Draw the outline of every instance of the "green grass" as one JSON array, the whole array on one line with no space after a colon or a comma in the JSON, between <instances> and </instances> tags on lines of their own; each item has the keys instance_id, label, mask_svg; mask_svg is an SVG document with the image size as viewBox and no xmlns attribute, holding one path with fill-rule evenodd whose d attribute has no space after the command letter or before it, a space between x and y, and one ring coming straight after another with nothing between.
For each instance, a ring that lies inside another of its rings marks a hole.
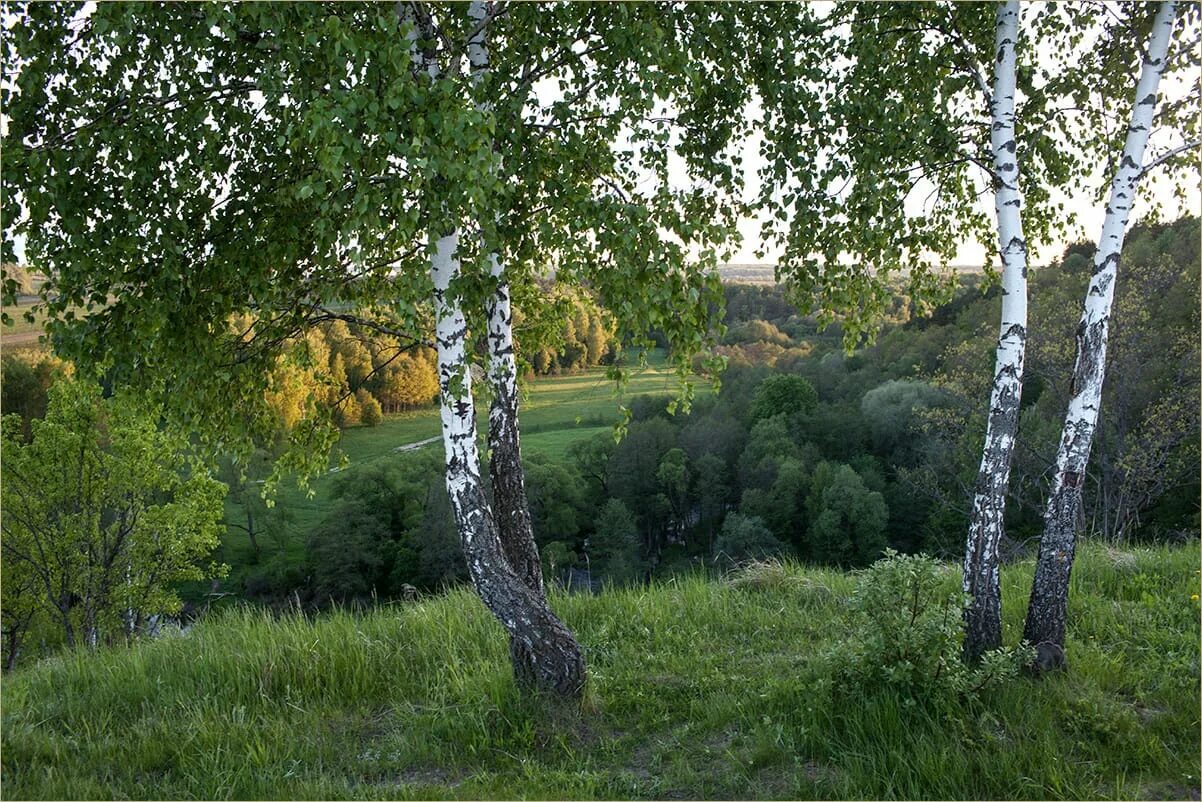
<instances>
[{"instance_id":1,"label":"green grass","mask_svg":"<svg viewBox=\"0 0 1202 802\"><path fill-rule=\"evenodd\" d=\"M941 711L907 707L885 693L834 706L824 688L825 652L846 635L846 600L854 579L843 573L790 566L785 580L754 589L693 576L646 588L552 599L587 650L591 679L583 710L552 713L520 697L511 682L504 634L468 590L357 615L342 611L312 620L248 610L228 611L204 621L187 634L121 649L53 658L17 671L3 681L3 774L8 798L810 798L1182 798L1199 788L1199 670L1198 543L1117 553L1093 544L1083 547L1071 586L1070 672L1039 680L1020 678L979 702ZM1016 641L1032 571L1029 561L1003 572L1006 641Z\"/></svg>"},{"instance_id":2,"label":"green grass","mask_svg":"<svg viewBox=\"0 0 1202 802\"><path fill-rule=\"evenodd\" d=\"M539 378L529 383L521 402L520 422L524 452L563 460L571 444L609 430L620 420L619 405L639 395L673 393L677 382L661 351L650 355L648 368L633 374L622 396L614 396L614 383L606 379L603 367L571 375ZM439 436L440 429L438 409L431 408L388 417L376 427L356 427L344 431L336 449L344 453L352 466L396 458L396 447ZM289 480L280 485L275 504L285 517L286 532L279 542L262 538L263 558L294 565L304 559L306 535L331 509L332 473L312 481L312 498ZM244 531L230 528L224 538L219 558L233 567L227 585L236 589L246 574L260 569L252 564L253 550ZM241 522L245 516L228 500L226 507L228 519ZM186 596L196 601L208 587L200 584L186 589ZM708 392L708 384L700 382L696 393ZM437 442L425 448L439 448Z\"/></svg>"},{"instance_id":3,"label":"green grass","mask_svg":"<svg viewBox=\"0 0 1202 802\"><path fill-rule=\"evenodd\" d=\"M9 315L13 321L11 325L0 325L0 337L4 337L32 333L43 333L46 317L43 311L36 312L32 322L25 319L25 314L31 307L41 302L34 299L25 299L14 306L4 306L3 311Z\"/></svg>"}]
</instances>

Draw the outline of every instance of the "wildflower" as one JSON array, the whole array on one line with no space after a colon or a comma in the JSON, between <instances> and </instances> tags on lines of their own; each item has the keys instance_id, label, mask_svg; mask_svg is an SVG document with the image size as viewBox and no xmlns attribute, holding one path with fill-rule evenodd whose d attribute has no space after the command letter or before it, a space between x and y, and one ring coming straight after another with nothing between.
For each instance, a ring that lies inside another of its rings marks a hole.
<instances>
[{"instance_id":1,"label":"wildflower","mask_svg":"<svg viewBox=\"0 0 1202 802\"><path fill-rule=\"evenodd\" d=\"M1194 601L1198 601L1199 599L1199 594L1192 594L1191 596L1191 600Z\"/></svg>"}]
</instances>

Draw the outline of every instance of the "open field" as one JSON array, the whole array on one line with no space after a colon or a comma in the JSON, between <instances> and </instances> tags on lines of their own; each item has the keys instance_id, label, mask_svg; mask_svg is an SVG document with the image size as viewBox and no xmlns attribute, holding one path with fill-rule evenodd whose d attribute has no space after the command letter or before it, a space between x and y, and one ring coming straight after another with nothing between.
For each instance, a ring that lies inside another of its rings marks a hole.
<instances>
[{"instance_id":1,"label":"open field","mask_svg":"<svg viewBox=\"0 0 1202 802\"><path fill-rule=\"evenodd\" d=\"M535 378L527 387L520 416L524 452L563 459L572 444L608 431L620 420L619 404L641 395L674 393L678 381L660 352L650 355L648 368L633 374L622 396L614 396L614 383L607 379L603 367L576 374ZM389 416L376 427L359 426L344 431L336 450L347 456L350 467L399 457L397 449L439 436L440 427L437 408ZM283 551L284 563L297 563L304 559L306 535L332 507L330 494L335 472L312 480L312 496L298 489L292 481L282 483L276 496L276 509L287 532L282 538L263 540L264 557ZM231 527L223 541L219 558L234 567L227 584L236 588L254 556L246 533ZM236 505L227 498L226 509L230 520L244 520ZM188 588L187 597L196 599L200 586ZM708 392L708 383L700 382L696 393ZM419 448L440 448L437 440Z\"/></svg>"},{"instance_id":2,"label":"open field","mask_svg":"<svg viewBox=\"0 0 1202 802\"><path fill-rule=\"evenodd\" d=\"M12 319L12 325L0 325L0 345L7 346L32 344L37 342L39 336L43 334L45 319L45 314L36 313L33 321L25 320L25 313L38 302L33 298L23 297L17 306L3 306L3 312L8 314Z\"/></svg>"},{"instance_id":3,"label":"open field","mask_svg":"<svg viewBox=\"0 0 1202 802\"><path fill-rule=\"evenodd\" d=\"M341 798L964 799L1184 799L1197 796L1199 740L1197 541L1186 546L1122 551L1084 543L1070 586L1069 672L1039 680L1020 677L973 702L915 703L884 690L842 705L831 696L828 651L848 636L847 601L855 577L839 571L789 566L779 582L747 587L697 576L594 596L553 594L553 603L586 649L591 675L585 709L550 715L520 698L512 681L504 632L469 589L363 613L338 612L313 619L242 608L205 619L185 635L89 654L85 650L44 660L5 677L3 723L5 795L12 798ZM1005 642L1017 642L1033 571L1030 561L1004 568Z\"/></svg>"}]
</instances>

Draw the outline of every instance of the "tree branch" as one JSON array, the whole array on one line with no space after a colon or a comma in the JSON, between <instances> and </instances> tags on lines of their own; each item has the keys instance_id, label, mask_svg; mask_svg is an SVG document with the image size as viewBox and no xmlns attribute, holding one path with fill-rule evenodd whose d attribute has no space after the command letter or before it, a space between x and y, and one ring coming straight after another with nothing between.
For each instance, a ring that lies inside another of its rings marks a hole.
<instances>
[{"instance_id":1,"label":"tree branch","mask_svg":"<svg viewBox=\"0 0 1202 802\"><path fill-rule=\"evenodd\" d=\"M1202 140L1193 140L1175 148L1169 150L1144 165L1141 171L1137 176L1137 180L1142 180L1150 171L1180 154L1186 151L1202 147Z\"/></svg>"}]
</instances>

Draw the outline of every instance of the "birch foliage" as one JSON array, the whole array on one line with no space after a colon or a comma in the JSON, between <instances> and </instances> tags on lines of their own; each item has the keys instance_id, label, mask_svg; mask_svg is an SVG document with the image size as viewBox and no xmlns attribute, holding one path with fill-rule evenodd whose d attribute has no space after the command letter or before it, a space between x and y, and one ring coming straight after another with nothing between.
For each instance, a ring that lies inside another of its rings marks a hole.
<instances>
[{"instance_id":1,"label":"birch foliage","mask_svg":"<svg viewBox=\"0 0 1202 802\"><path fill-rule=\"evenodd\" d=\"M800 305L816 311L824 322L841 319L848 348L873 335L892 295L890 281L901 280L920 309L946 298L950 285L944 272L964 240L984 247L988 271L999 251L991 207L995 180L991 149L990 86L994 53L994 7L985 3L839 3L817 23L826 56L806 64L770 48L755 56L764 136L758 209L764 220L765 243L780 250L778 273ZM1064 196L1096 189L1097 166L1115 158L1129 101L1120 67L1138 59L1139 31L1151 21L1143 4L1123 5L1117 15L1095 4L1025 4L1017 41L1016 156L1022 167L1023 229L1032 251L1076 226ZM1183 47L1176 68L1187 87L1160 122L1171 130L1161 151L1198 134L1189 99L1197 96L1196 74L1188 72L1197 57Z\"/></svg>"},{"instance_id":2,"label":"birch foliage","mask_svg":"<svg viewBox=\"0 0 1202 802\"><path fill-rule=\"evenodd\" d=\"M56 349L119 383L142 386L170 399L174 421L201 432L207 445L228 449L249 442L268 422L262 399L265 369L284 344L320 322L350 315L399 338L400 350L421 343L431 327L428 233L470 222L482 235L459 239L462 278L452 287L474 331L483 331L482 309L496 287L484 254L497 252L519 299L538 274L589 286L615 314L621 335L639 342L652 327L665 333L682 375L693 355L706 349L710 313L720 295L712 267L734 235L739 175L731 139L744 130L744 60L717 43L747 39L780 11L663 4L552 5L502 4L488 17L491 69L482 81L472 81L465 67L471 23L462 4L421 4L434 32L418 45L448 67L435 79L416 73L404 25L391 5L213 4L178 6L17 4L4 53L4 246L8 254L20 234L30 259L49 275L44 296ZM317 409L293 434L293 448L283 467L319 470L333 432ZM670 150L682 159L691 184L680 190L666 181ZM251 328L230 333L225 321L241 311L254 315Z\"/></svg>"}]
</instances>

